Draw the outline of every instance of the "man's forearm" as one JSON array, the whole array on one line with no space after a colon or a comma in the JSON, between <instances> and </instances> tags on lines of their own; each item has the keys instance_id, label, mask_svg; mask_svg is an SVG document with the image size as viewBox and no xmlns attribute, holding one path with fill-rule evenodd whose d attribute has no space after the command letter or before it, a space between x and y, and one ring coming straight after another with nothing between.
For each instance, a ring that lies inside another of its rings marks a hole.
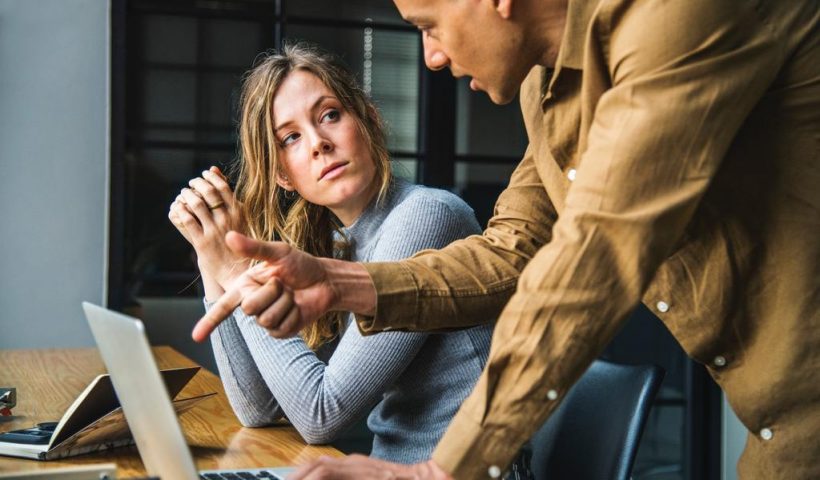
<instances>
[{"instance_id":1,"label":"man's forearm","mask_svg":"<svg viewBox=\"0 0 820 480\"><path fill-rule=\"evenodd\" d=\"M376 308L377 296L375 287L371 278L366 269L360 263L331 259L325 259L325 264L327 280L333 293L333 299L331 303L331 310L352 312L356 314L370 316L374 315Z\"/></svg>"},{"instance_id":2,"label":"man's forearm","mask_svg":"<svg viewBox=\"0 0 820 480\"><path fill-rule=\"evenodd\" d=\"M493 321L514 292L520 273L540 247L549 241L556 214L528 152L514 173L508 187L500 196L495 208L496 212L482 236L476 235L455 242L439 250L426 250L398 263L369 263L362 265L371 276L377 295L377 309L370 315L357 315L358 325L363 332L370 333L391 329L415 331L430 331L467 327Z\"/></svg>"}]
</instances>

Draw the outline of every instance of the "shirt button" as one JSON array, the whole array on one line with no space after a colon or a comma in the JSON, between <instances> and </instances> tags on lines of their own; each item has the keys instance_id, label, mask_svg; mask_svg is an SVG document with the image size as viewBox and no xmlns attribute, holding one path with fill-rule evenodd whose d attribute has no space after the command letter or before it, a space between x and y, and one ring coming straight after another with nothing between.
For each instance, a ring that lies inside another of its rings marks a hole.
<instances>
[{"instance_id":1,"label":"shirt button","mask_svg":"<svg viewBox=\"0 0 820 480\"><path fill-rule=\"evenodd\" d=\"M567 177L571 182L575 180L577 172L576 169L573 168L567 171Z\"/></svg>"},{"instance_id":2,"label":"shirt button","mask_svg":"<svg viewBox=\"0 0 820 480\"><path fill-rule=\"evenodd\" d=\"M669 309L669 304L663 301L659 301L656 305L657 310L662 313L666 313Z\"/></svg>"},{"instance_id":3,"label":"shirt button","mask_svg":"<svg viewBox=\"0 0 820 480\"><path fill-rule=\"evenodd\" d=\"M773 435L773 433L771 429L767 428L764 428L760 430L760 435L762 439L767 441L772 439Z\"/></svg>"},{"instance_id":4,"label":"shirt button","mask_svg":"<svg viewBox=\"0 0 820 480\"><path fill-rule=\"evenodd\" d=\"M723 367L725 366L727 362L725 357L720 355L717 355L713 360L713 364L717 367Z\"/></svg>"},{"instance_id":5,"label":"shirt button","mask_svg":"<svg viewBox=\"0 0 820 480\"><path fill-rule=\"evenodd\" d=\"M489 467L488 471L488 475L492 478L499 478L501 475L501 470L498 466L494 465L493 465Z\"/></svg>"},{"instance_id":6,"label":"shirt button","mask_svg":"<svg viewBox=\"0 0 820 480\"><path fill-rule=\"evenodd\" d=\"M550 400L556 400L558 396L557 391L553 389L550 389L547 393L547 398Z\"/></svg>"}]
</instances>

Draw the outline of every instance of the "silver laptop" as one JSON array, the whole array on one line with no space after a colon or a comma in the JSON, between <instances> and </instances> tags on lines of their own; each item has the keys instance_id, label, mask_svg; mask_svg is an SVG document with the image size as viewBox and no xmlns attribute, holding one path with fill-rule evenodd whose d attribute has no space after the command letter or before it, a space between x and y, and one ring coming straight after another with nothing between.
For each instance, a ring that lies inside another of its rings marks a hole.
<instances>
[{"instance_id":1,"label":"silver laptop","mask_svg":"<svg viewBox=\"0 0 820 480\"><path fill-rule=\"evenodd\" d=\"M212 480L237 478L246 479L259 478L282 479L296 468L290 467L238 470L214 470L197 472L194 462L185 440L170 399L155 362L141 321L133 318L83 301L83 307L88 322L119 399L148 475L163 479Z\"/></svg>"}]
</instances>

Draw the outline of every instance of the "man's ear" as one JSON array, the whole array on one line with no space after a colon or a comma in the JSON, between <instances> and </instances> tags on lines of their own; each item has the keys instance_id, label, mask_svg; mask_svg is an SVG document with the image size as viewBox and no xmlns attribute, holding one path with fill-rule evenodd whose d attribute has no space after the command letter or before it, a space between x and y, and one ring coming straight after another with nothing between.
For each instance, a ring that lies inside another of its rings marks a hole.
<instances>
[{"instance_id":1,"label":"man's ear","mask_svg":"<svg viewBox=\"0 0 820 480\"><path fill-rule=\"evenodd\" d=\"M282 188L288 191L294 191L295 189L288 176L281 172L276 174L276 183Z\"/></svg>"},{"instance_id":2,"label":"man's ear","mask_svg":"<svg viewBox=\"0 0 820 480\"><path fill-rule=\"evenodd\" d=\"M511 18L513 0L495 0L495 9L504 20Z\"/></svg>"}]
</instances>

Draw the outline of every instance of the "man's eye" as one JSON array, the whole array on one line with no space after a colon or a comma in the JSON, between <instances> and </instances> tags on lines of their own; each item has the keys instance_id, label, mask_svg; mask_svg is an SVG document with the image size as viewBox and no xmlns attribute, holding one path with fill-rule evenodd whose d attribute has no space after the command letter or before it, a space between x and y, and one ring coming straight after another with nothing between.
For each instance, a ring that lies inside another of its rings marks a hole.
<instances>
[{"instance_id":1,"label":"man's eye","mask_svg":"<svg viewBox=\"0 0 820 480\"><path fill-rule=\"evenodd\" d=\"M286 135L281 141L281 145L286 147L296 141L301 136L297 133L291 133L293 134Z\"/></svg>"}]
</instances>

